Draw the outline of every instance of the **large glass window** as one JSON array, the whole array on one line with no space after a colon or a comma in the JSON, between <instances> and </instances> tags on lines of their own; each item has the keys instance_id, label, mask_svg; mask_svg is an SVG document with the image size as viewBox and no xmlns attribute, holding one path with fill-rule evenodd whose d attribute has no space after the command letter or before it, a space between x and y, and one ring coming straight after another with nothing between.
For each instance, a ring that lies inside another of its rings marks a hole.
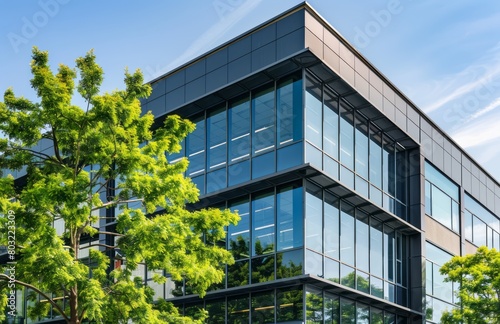
<instances>
[{"instance_id":1,"label":"large glass window","mask_svg":"<svg viewBox=\"0 0 500 324\"><path fill-rule=\"evenodd\" d=\"M369 271L369 259L370 261L369 252L369 226L368 224L369 220L368 215L358 210L356 220L356 266L357 268L367 272Z\"/></svg>"},{"instance_id":2,"label":"large glass window","mask_svg":"<svg viewBox=\"0 0 500 324\"><path fill-rule=\"evenodd\" d=\"M345 103L341 101L340 112L340 160L342 164L351 170L354 170L354 140L353 115L353 111Z\"/></svg>"},{"instance_id":3,"label":"large glass window","mask_svg":"<svg viewBox=\"0 0 500 324\"><path fill-rule=\"evenodd\" d=\"M212 111L208 114L207 123L208 148L207 157L207 165L208 171L217 168L225 166L227 161L226 154L227 149L226 144L227 128L226 111L225 106Z\"/></svg>"},{"instance_id":4,"label":"large glass window","mask_svg":"<svg viewBox=\"0 0 500 324\"><path fill-rule=\"evenodd\" d=\"M339 259L339 254L340 250L339 245L340 234L339 211L338 204L339 206L339 200L333 195L328 192L325 193L324 206L324 252L326 256L336 259Z\"/></svg>"},{"instance_id":5,"label":"large glass window","mask_svg":"<svg viewBox=\"0 0 500 324\"><path fill-rule=\"evenodd\" d=\"M232 251L233 255L236 260L249 257L250 237L250 211L248 199L237 201L229 204L230 211L237 211L240 217L240 221L235 225L228 225L228 249Z\"/></svg>"},{"instance_id":6,"label":"large glass window","mask_svg":"<svg viewBox=\"0 0 500 324\"><path fill-rule=\"evenodd\" d=\"M322 190L318 187L312 184L313 183L308 183L306 194L306 244L307 248L314 250L318 252L322 252L323 244L322 230L323 226L322 215L323 215L322 200Z\"/></svg>"},{"instance_id":7,"label":"large glass window","mask_svg":"<svg viewBox=\"0 0 500 324\"><path fill-rule=\"evenodd\" d=\"M339 129L338 98L330 89L326 88L324 95L325 96L324 101L324 115L323 126L324 130L323 147L324 152L333 158L338 160L338 155L339 147L338 143Z\"/></svg>"},{"instance_id":8,"label":"large glass window","mask_svg":"<svg viewBox=\"0 0 500 324\"><path fill-rule=\"evenodd\" d=\"M341 213L340 242L340 250L341 260L346 263L351 265L355 265L354 259L355 243L354 208L350 205L346 203L341 203Z\"/></svg>"},{"instance_id":9,"label":"large glass window","mask_svg":"<svg viewBox=\"0 0 500 324\"><path fill-rule=\"evenodd\" d=\"M296 247L300 247L303 246L303 224L302 195L302 188L290 186L278 190L277 197L277 250L279 251Z\"/></svg>"},{"instance_id":10,"label":"large glass window","mask_svg":"<svg viewBox=\"0 0 500 324\"><path fill-rule=\"evenodd\" d=\"M252 105L252 130L253 134L252 141L253 153L254 155L263 153L268 151L274 149L276 132L275 126L276 122L275 101L274 84L272 84L254 93L253 92Z\"/></svg>"},{"instance_id":11,"label":"large glass window","mask_svg":"<svg viewBox=\"0 0 500 324\"><path fill-rule=\"evenodd\" d=\"M229 120L229 163L235 163L242 159L250 157L250 107L248 95L241 99L230 103L230 108L228 112Z\"/></svg>"},{"instance_id":12,"label":"large glass window","mask_svg":"<svg viewBox=\"0 0 500 324\"><path fill-rule=\"evenodd\" d=\"M441 173L429 163L426 160L425 165L425 172L426 182L425 186L426 208L426 213L447 227L457 232L459 231L459 187Z\"/></svg>"},{"instance_id":13,"label":"large glass window","mask_svg":"<svg viewBox=\"0 0 500 324\"><path fill-rule=\"evenodd\" d=\"M187 155L189 162L189 166L187 172L188 176L193 177L205 171L205 121L203 118L193 119L196 127L194 131L190 133L186 140L186 145Z\"/></svg>"},{"instance_id":14,"label":"large glass window","mask_svg":"<svg viewBox=\"0 0 500 324\"><path fill-rule=\"evenodd\" d=\"M260 255L274 252L275 248L275 214L274 195L271 191L263 194L257 195L252 202L252 240L253 244L252 249L252 255Z\"/></svg>"},{"instance_id":15,"label":"large glass window","mask_svg":"<svg viewBox=\"0 0 500 324\"><path fill-rule=\"evenodd\" d=\"M438 323L440 320L443 311L452 309L457 301L453 291L457 288L455 283L444 281L444 276L440 274L439 270L443 264L451 259L452 255L427 242L426 245L426 287L428 315L428 320Z\"/></svg>"},{"instance_id":16,"label":"large glass window","mask_svg":"<svg viewBox=\"0 0 500 324\"><path fill-rule=\"evenodd\" d=\"M322 148L322 128L322 92L321 83L311 76L307 76L306 81L305 108L305 113L306 125L305 136L308 141L313 144L318 148Z\"/></svg>"},{"instance_id":17,"label":"large glass window","mask_svg":"<svg viewBox=\"0 0 500 324\"><path fill-rule=\"evenodd\" d=\"M493 248L500 249L500 220L493 214L473 199L470 195L466 194L464 200L465 214L464 212L465 224L465 238L477 246L481 246L484 245Z\"/></svg>"},{"instance_id":18,"label":"large glass window","mask_svg":"<svg viewBox=\"0 0 500 324\"><path fill-rule=\"evenodd\" d=\"M277 117L278 129L278 145L282 145L302 139L302 78L294 76L278 83L277 88L277 111L278 119Z\"/></svg>"}]
</instances>

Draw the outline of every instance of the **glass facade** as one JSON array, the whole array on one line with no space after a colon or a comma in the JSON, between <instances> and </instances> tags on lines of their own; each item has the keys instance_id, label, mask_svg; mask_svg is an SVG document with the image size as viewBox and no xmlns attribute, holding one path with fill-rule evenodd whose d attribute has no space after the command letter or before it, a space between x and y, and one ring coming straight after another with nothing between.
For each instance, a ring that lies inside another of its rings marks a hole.
<instances>
[{"instance_id":1,"label":"glass facade","mask_svg":"<svg viewBox=\"0 0 500 324\"><path fill-rule=\"evenodd\" d=\"M403 147L393 140L385 133L361 114L353 109L348 102L338 95L328 83L322 82L311 74L307 72L305 82L305 106L304 111L305 117L306 161L323 171L331 177L379 206L404 219L407 218L406 200L407 188L407 154Z\"/></svg>"},{"instance_id":2,"label":"glass facade","mask_svg":"<svg viewBox=\"0 0 500 324\"><path fill-rule=\"evenodd\" d=\"M306 251L305 272L383 299L405 306L407 302L407 237L393 228L384 224L374 216L369 215L362 210L351 205L347 201L337 198L334 194L307 181L306 186L305 232L306 238L305 243Z\"/></svg>"},{"instance_id":3,"label":"glass facade","mask_svg":"<svg viewBox=\"0 0 500 324\"><path fill-rule=\"evenodd\" d=\"M459 187L445 176L428 162L426 160L425 167L425 208L426 214L432 217L442 224L455 232L459 232L460 225L459 220Z\"/></svg>"},{"instance_id":4,"label":"glass facade","mask_svg":"<svg viewBox=\"0 0 500 324\"><path fill-rule=\"evenodd\" d=\"M426 308L426 318L429 323L439 323L443 312L452 309L458 301L456 296L454 295L454 291L459 287L454 283L444 281L445 277L440 274L439 270L441 266L452 258L452 255L444 251L432 244L427 242L426 247L426 299L427 303Z\"/></svg>"},{"instance_id":5,"label":"glass facade","mask_svg":"<svg viewBox=\"0 0 500 324\"><path fill-rule=\"evenodd\" d=\"M490 248L500 249L500 220L489 211L481 205L468 194L465 194L464 199L464 234L466 239L477 246L487 246Z\"/></svg>"},{"instance_id":6,"label":"glass facade","mask_svg":"<svg viewBox=\"0 0 500 324\"><path fill-rule=\"evenodd\" d=\"M300 74L294 74L263 86L208 110L202 114L190 119L196 124L196 130L187 136L181 152L169 155L168 159L172 163L185 156L190 161L187 174L197 186L201 195L208 194L280 171L303 164L302 105L302 79Z\"/></svg>"}]
</instances>

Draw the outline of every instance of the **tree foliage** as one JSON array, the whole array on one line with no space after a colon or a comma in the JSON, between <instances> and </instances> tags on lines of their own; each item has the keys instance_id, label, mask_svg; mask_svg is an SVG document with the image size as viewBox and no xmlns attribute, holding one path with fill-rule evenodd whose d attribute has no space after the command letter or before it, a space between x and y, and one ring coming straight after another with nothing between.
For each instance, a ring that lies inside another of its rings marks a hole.
<instances>
[{"instance_id":1,"label":"tree foliage","mask_svg":"<svg viewBox=\"0 0 500 324\"><path fill-rule=\"evenodd\" d=\"M233 262L230 253L214 244L225 237L224 227L238 220L238 216L226 210L210 209L198 211L188 211L185 204L197 201L198 191L194 184L183 175L189 162L185 159L170 165L165 154L179 152L182 139L195 128L193 123L175 116L166 118L164 127L152 131L154 117L149 113L142 114L139 99L149 96L152 87L144 83L141 72L125 72L125 89L100 94L103 72L92 51L77 59L75 70L60 64L56 74L50 69L47 52L33 48L31 67L33 78L30 83L41 101L35 102L15 95L12 89L7 90L0 105L0 129L4 135L0 140L0 168L26 171L25 183L18 187L10 174L0 178L0 245L7 246L7 212L15 213L16 286L26 288L33 305L29 311L32 317L45 316L50 306L69 323L81 323L84 319L99 323L166 323L191 322L180 316L172 305L162 302L153 304L153 290L132 275L140 263L145 263L148 270L164 270L175 280L184 280L202 297L209 286L223 279L221 264ZM80 258L82 242L95 242L100 235L115 235L116 241L95 244L85 259ZM110 256L114 257L115 250L123 256L123 264L115 269L110 268ZM75 88L85 102L85 107L75 106L72 101ZM6 293L8 277L1 275L0 286ZM65 229L59 233L53 226L62 219ZM167 279L158 274L153 279L160 283ZM40 150L40 143L49 143L50 149ZM108 222L112 232L100 232ZM1 308L7 304L3 297Z\"/></svg>"},{"instance_id":2,"label":"tree foliage","mask_svg":"<svg viewBox=\"0 0 500 324\"><path fill-rule=\"evenodd\" d=\"M463 256L456 256L442 266L440 270L441 274L446 276L445 281L451 281L459 284L459 288L456 293L460 301L458 307L450 311L444 313L442 317L442 323L472 323L477 324L500 323L500 251L494 249L489 249L485 246L478 248L475 254Z\"/></svg>"}]
</instances>

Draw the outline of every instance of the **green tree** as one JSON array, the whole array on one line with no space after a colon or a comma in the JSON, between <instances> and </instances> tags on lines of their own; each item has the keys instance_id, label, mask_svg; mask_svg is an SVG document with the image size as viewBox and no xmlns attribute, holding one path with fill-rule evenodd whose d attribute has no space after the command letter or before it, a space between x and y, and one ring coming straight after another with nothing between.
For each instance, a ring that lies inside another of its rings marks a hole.
<instances>
[{"instance_id":1,"label":"green tree","mask_svg":"<svg viewBox=\"0 0 500 324\"><path fill-rule=\"evenodd\" d=\"M489 249L483 246L478 249L475 254L463 256L456 256L442 266L440 270L441 274L446 276L445 281L450 281L458 283L459 287L456 293L459 300L458 307L450 311L443 313L441 321L444 323L472 323L477 324L496 323L500 323L500 252L495 249Z\"/></svg>"},{"instance_id":2,"label":"green tree","mask_svg":"<svg viewBox=\"0 0 500 324\"><path fill-rule=\"evenodd\" d=\"M0 140L0 168L14 170L25 169L27 174L22 185L10 175L0 178L0 246L10 245L7 230L13 223L7 216L9 212L15 214L15 282L17 289L24 287L33 302L28 314L32 317L45 316L51 307L69 323L76 324L86 319L98 323L125 323L131 320L135 323L191 323L190 319L180 317L173 305L163 302L153 303L153 290L132 275L142 261L151 270L165 270L175 280L183 280L202 297L209 286L223 279L222 264L233 262L231 254L215 244L225 236L224 227L238 221L238 215L227 210L211 209L188 212L185 204L197 201L199 193L194 184L183 175L189 162L185 159L170 165L165 154L179 152L182 139L195 128L193 123L175 116L166 118L164 126L153 131L154 117L149 113L142 114L139 99L149 96L152 87L144 83L140 70L133 73L125 72L125 89L100 94L103 72L92 51L77 59L75 70L61 64L55 74L48 65L48 53L33 48L31 67L33 76L31 84L41 102L35 103L23 97L16 97L12 89L7 90L0 105L0 129L4 135ZM116 239L110 243L101 242L92 247L86 260L80 258L82 240L92 241L100 235L113 235ZM9 289L9 278L4 264L0 269L1 306L2 314L7 302L5 296ZM85 107L77 107L71 102L75 88L85 101ZM111 269L110 262L117 250L123 257L122 266ZM60 219L65 223L63 233L57 233L53 225ZM42 151L36 148L41 141L50 142L51 149ZM99 223L115 222L115 226L102 232ZM161 284L167 278L156 274L153 280ZM203 315L192 322L203 322Z\"/></svg>"}]
</instances>

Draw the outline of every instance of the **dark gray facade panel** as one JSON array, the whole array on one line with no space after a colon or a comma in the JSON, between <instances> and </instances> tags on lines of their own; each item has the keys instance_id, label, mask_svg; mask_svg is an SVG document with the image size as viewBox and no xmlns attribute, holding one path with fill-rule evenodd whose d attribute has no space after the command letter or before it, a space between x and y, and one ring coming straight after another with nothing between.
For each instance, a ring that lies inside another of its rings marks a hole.
<instances>
[{"instance_id":1,"label":"dark gray facade panel","mask_svg":"<svg viewBox=\"0 0 500 324\"><path fill-rule=\"evenodd\" d=\"M382 111L383 109L383 96L371 83L370 86L370 95L369 99L373 106L379 110Z\"/></svg>"},{"instance_id":2,"label":"dark gray facade panel","mask_svg":"<svg viewBox=\"0 0 500 324\"><path fill-rule=\"evenodd\" d=\"M148 110L151 111L154 116L159 116L164 114L166 110L166 96L164 95L154 100L148 102L147 107Z\"/></svg>"},{"instance_id":3,"label":"dark gray facade panel","mask_svg":"<svg viewBox=\"0 0 500 324\"><path fill-rule=\"evenodd\" d=\"M166 91L166 79L161 79L151 84L152 90L151 95L146 99L149 101L151 101L163 95L165 95Z\"/></svg>"},{"instance_id":4,"label":"dark gray facade panel","mask_svg":"<svg viewBox=\"0 0 500 324\"><path fill-rule=\"evenodd\" d=\"M185 101L188 102L197 98L205 94L206 93L205 88L206 77L204 76L186 84L185 89Z\"/></svg>"},{"instance_id":5,"label":"dark gray facade panel","mask_svg":"<svg viewBox=\"0 0 500 324\"><path fill-rule=\"evenodd\" d=\"M230 83L251 73L251 54L247 54L228 64L228 83Z\"/></svg>"},{"instance_id":6,"label":"dark gray facade panel","mask_svg":"<svg viewBox=\"0 0 500 324\"><path fill-rule=\"evenodd\" d=\"M280 20L276 24L276 37L279 38L290 33L291 32L297 30L295 29L303 28L305 24L305 10L300 10Z\"/></svg>"},{"instance_id":7,"label":"dark gray facade panel","mask_svg":"<svg viewBox=\"0 0 500 324\"><path fill-rule=\"evenodd\" d=\"M184 86L182 86L166 94L166 113L171 112L171 111L185 103L185 95Z\"/></svg>"},{"instance_id":8,"label":"dark gray facade panel","mask_svg":"<svg viewBox=\"0 0 500 324\"><path fill-rule=\"evenodd\" d=\"M340 67L340 58L331 48L327 46L328 44L327 42L324 47L324 59L331 69L337 73L339 73Z\"/></svg>"},{"instance_id":9,"label":"dark gray facade panel","mask_svg":"<svg viewBox=\"0 0 500 324\"><path fill-rule=\"evenodd\" d=\"M205 69L205 59L201 59L187 67L186 70L185 82L188 83L200 77L205 74L206 70Z\"/></svg>"},{"instance_id":10,"label":"dark gray facade panel","mask_svg":"<svg viewBox=\"0 0 500 324\"><path fill-rule=\"evenodd\" d=\"M251 55L252 59L252 71L256 71L266 66L271 64L276 61L276 42L274 41L253 51Z\"/></svg>"},{"instance_id":11,"label":"dark gray facade panel","mask_svg":"<svg viewBox=\"0 0 500 324\"><path fill-rule=\"evenodd\" d=\"M208 93L213 91L214 90L227 84L227 65L225 65L211 72L207 73L206 78L206 92Z\"/></svg>"},{"instance_id":12,"label":"dark gray facade panel","mask_svg":"<svg viewBox=\"0 0 500 324\"><path fill-rule=\"evenodd\" d=\"M318 58L322 59L324 58L323 47L324 45L322 41L315 35L309 29L305 28L305 47L309 48L311 52L315 54Z\"/></svg>"},{"instance_id":13,"label":"dark gray facade panel","mask_svg":"<svg viewBox=\"0 0 500 324\"><path fill-rule=\"evenodd\" d=\"M252 48L251 43L251 36L247 36L247 37L241 39L235 42L228 46L228 58L229 62L230 62L250 53Z\"/></svg>"},{"instance_id":14,"label":"dark gray facade panel","mask_svg":"<svg viewBox=\"0 0 500 324\"><path fill-rule=\"evenodd\" d=\"M185 84L185 70L183 69L173 74L168 76L166 79L166 91L167 93Z\"/></svg>"},{"instance_id":15,"label":"dark gray facade panel","mask_svg":"<svg viewBox=\"0 0 500 324\"><path fill-rule=\"evenodd\" d=\"M344 80L345 81L352 86L356 85L355 84L354 75L354 68L348 65L341 57L340 64L340 75Z\"/></svg>"},{"instance_id":16,"label":"dark gray facade panel","mask_svg":"<svg viewBox=\"0 0 500 324\"><path fill-rule=\"evenodd\" d=\"M277 39L276 59L279 60L289 56L302 50L305 48L304 43L304 37L305 28L301 28L296 30Z\"/></svg>"},{"instance_id":17,"label":"dark gray facade panel","mask_svg":"<svg viewBox=\"0 0 500 324\"><path fill-rule=\"evenodd\" d=\"M220 50L211 55L206 58L206 72L208 73L225 65L228 63L228 48L224 48Z\"/></svg>"},{"instance_id":18,"label":"dark gray facade panel","mask_svg":"<svg viewBox=\"0 0 500 324\"><path fill-rule=\"evenodd\" d=\"M276 23L274 23L261 29L257 31L251 35L251 50L255 50L259 48L276 40Z\"/></svg>"}]
</instances>

